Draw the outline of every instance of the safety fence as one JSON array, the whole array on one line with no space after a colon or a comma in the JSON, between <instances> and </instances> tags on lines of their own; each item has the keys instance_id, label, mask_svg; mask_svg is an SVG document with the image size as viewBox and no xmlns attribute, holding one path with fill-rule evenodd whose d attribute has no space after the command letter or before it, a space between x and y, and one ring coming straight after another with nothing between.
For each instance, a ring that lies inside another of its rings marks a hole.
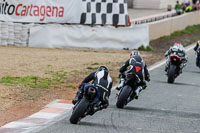
<instances>
[{"instance_id":1,"label":"safety fence","mask_svg":"<svg viewBox=\"0 0 200 133\"><path fill-rule=\"evenodd\" d=\"M176 11L174 10L172 11L171 11L163 13L152 15L138 18L134 19L131 19L131 22L134 24L142 24L156 21L164 19L171 17L176 16Z\"/></svg>"}]
</instances>

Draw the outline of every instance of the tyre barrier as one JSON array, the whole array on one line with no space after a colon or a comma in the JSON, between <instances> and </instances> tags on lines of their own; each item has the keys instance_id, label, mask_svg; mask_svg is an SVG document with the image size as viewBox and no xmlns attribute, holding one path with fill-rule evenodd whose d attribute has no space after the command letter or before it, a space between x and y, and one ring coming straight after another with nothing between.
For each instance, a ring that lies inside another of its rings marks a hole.
<instances>
[{"instance_id":1,"label":"tyre barrier","mask_svg":"<svg viewBox=\"0 0 200 133\"><path fill-rule=\"evenodd\" d=\"M30 28L32 25L33 24L28 24L18 23L10 22L0 21L0 45L4 45L5 46L10 45L23 46L27 46L28 44L29 36L29 32Z\"/></svg>"}]
</instances>

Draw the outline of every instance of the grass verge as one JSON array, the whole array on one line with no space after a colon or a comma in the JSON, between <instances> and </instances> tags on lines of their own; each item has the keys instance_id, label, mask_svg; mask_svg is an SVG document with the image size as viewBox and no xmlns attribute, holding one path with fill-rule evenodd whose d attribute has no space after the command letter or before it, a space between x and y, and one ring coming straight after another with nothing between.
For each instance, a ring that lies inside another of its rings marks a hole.
<instances>
[{"instance_id":1,"label":"grass verge","mask_svg":"<svg viewBox=\"0 0 200 133\"><path fill-rule=\"evenodd\" d=\"M44 73L50 76L48 78L44 78L32 75L31 76L17 77L9 75L7 75L3 77L0 79L0 83L1 83L6 86L11 86L22 85L26 87L35 88L50 88L52 86L63 84L65 79L67 78L67 73L63 71L56 71L58 72L51 71L47 71Z\"/></svg>"}]
</instances>

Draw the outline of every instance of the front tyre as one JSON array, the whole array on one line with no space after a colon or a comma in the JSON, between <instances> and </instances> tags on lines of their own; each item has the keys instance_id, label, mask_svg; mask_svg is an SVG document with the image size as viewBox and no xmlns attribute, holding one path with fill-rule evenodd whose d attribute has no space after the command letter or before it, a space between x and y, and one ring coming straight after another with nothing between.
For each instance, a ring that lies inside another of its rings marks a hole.
<instances>
[{"instance_id":1,"label":"front tyre","mask_svg":"<svg viewBox=\"0 0 200 133\"><path fill-rule=\"evenodd\" d=\"M116 104L117 108L123 108L124 106L127 102L128 96L129 98L130 93L132 90L132 88L130 86L126 85L126 86L122 88L121 92L119 94L118 99Z\"/></svg>"},{"instance_id":2,"label":"front tyre","mask_svg":"<svg viewBox=\"0 0 200 133\"><path fill-rule=\"evenodd\" d=\"M197 67L200 67L200 57L198 56L196 60L196 63Z\"/></svg>"},{"instance_id":3,"label":"front tyre","mask_svg":"<svg viewBox=\"0 0 200 133\"><path fill-rule=\"evenodd\" d=\"M168 83L174 83L176 70L176 66L172 64L171 64L169 68L168 75Z\"/></svg>"},{"instance_id":4,"label":"front tyre","mask_svg":"<svg viewBox=\"0 0 200 133\"><path fill-rule=\"evenodd\" d=\"M76 107L74 109L70 118L70 122L73 124L77 124L78 120L79 122L80 120L86 111L89 105L89 101L83 97Z\"/></svg>"}]
</instances>

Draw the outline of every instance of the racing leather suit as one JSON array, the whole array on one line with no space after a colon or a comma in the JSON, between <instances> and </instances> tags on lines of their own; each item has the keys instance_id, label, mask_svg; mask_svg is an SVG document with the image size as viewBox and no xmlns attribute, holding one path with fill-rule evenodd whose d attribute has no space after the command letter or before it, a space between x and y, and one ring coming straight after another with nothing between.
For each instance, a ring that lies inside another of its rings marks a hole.
<instances>
[{"instance_id":1,"label":"racing leather suit","mask_svg":"<svg viewBox=\"0 0 200 133\"><path fill-rule=\"evenodd\" d=\"M102 101L103 108L107 108L109 104L108 98L109 98L112 86L112 80L110 76L109 72L102 70L103 71L99 71L93 72L90 74L84 79L79 87L78 91L76 95L76 96L72 102L74 103L72 104L74 104L83 97L83 91L84 85L90 82L91 80L92 82L92 84L99 89L101 97L100 95L100 97L101 103Z\"/></svg>"},{"instance_id":2,"label":"racing leather suit","mask_svg":"<svg viewBox=\"0 0 200 133\"><path fill-rule=\"evenodd\" d=\"M186 66L186 61L187 63L188 59L186 55L185 48L181 45L175 45L172 47L170 47L168 51L166 51L165 55L166 59L166 63L165 70L167 72L170 61L170 55L174 52L179 51L183 53L184 55L185 56L181 57L182 58L181 62L182 60L182 64L180 66L180 73L182 73L182 69Z\"/></svg>"},{"instance_id":3,"label":"racing leather suit","mask_svg":"<svg viewBox=\"0 0 200 133\"><path fill-rule=\"evenodd\" d=\"M119 90L124 86L125 80L125 75L123 74L127 69L130 65L134 66L135 62L139 62L139 63L143 64L144 68L143 74L141 80L140 84L138 85L143 87L141 88L144 89L148 86L146 86L146 82L144 80L145 77L145 80L149 82L150 80L150 75L148 70L147 67L146 63L145 63L139 55L136 56L134 56L126 61L124 65L120 68L119 73L120 71L120 83L116 89Z\"/></svg>"}]
</instances>

